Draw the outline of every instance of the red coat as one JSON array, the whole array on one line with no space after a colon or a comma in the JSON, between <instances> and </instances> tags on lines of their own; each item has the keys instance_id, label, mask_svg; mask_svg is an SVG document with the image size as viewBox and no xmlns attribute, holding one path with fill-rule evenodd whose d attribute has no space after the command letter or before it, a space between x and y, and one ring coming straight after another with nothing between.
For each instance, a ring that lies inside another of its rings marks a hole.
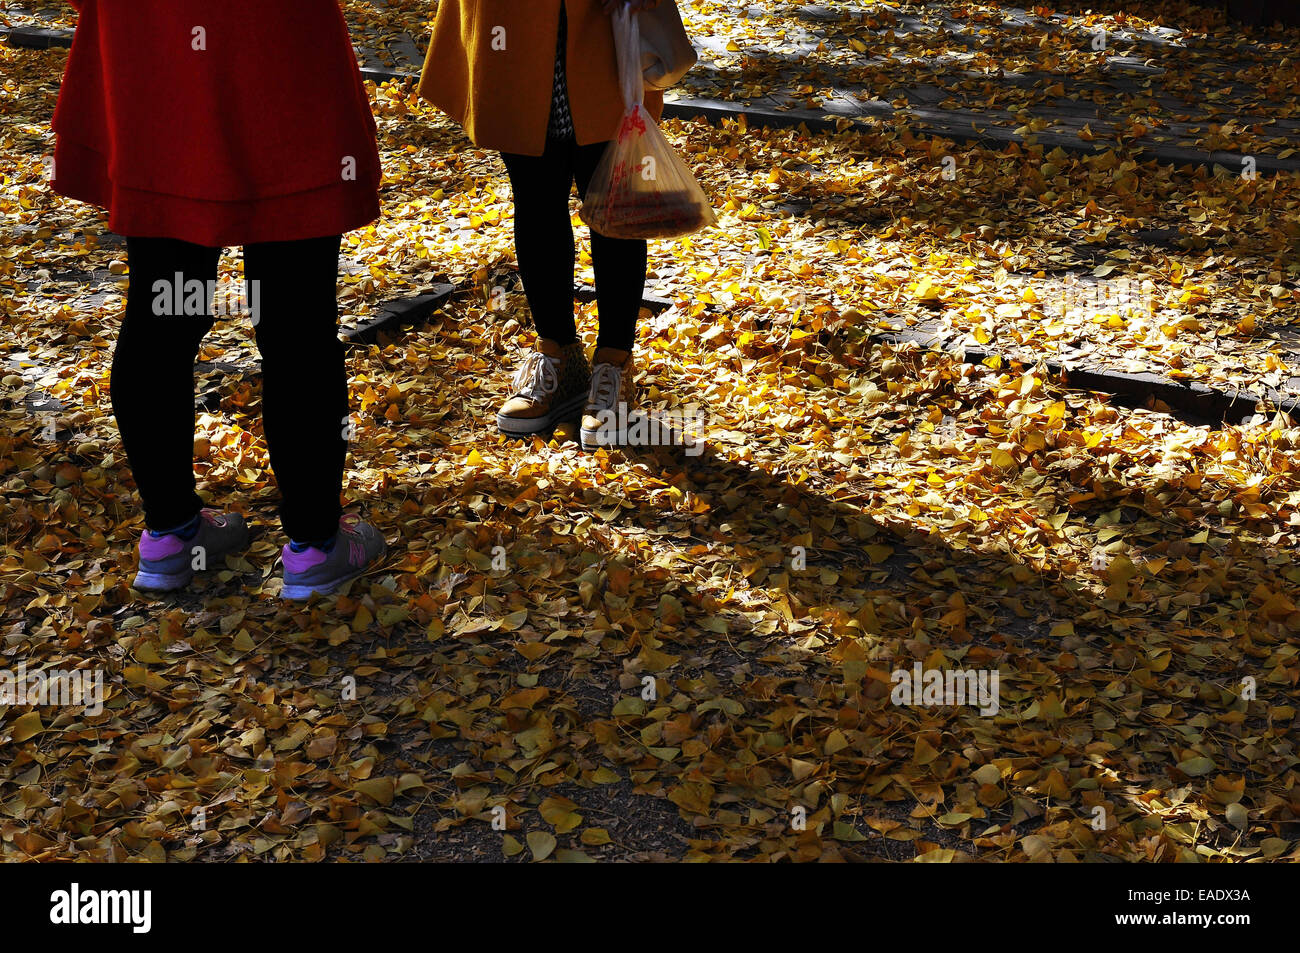
<instances>
[{"instance_id":1,"label":"red coat","mask_svg":"<svg viewBox=\"0 0 1300 953\"><path fill-rule=\"evenodd\" d=\"M53 187L61 194L108 208L110 229L131 237L171 237L213 247L337 235L378 217L379 161L374 120L338 0L75 0L80 16L54 118L57 141Z\"/></svg>"}]
</instances>

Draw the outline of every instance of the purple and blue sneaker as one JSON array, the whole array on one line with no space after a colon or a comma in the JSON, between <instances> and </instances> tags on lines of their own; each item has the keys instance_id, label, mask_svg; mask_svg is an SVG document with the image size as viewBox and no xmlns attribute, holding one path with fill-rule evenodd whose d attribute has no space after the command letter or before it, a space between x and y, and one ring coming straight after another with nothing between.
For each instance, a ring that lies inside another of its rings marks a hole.
<instances>
[{"instance_id":1,"label":"purple and blue sneaker","mask_svg":"<svg viewBox=\"0 0 1300 953\"><path fill-rule=\"evenodd\" d=\"M134 589L170 592L185 587L197 572L219 565L226 555L244 549L248 542L248 529L243 519L238 513L222 513L213 509L204 509L187 524L172 531L159 533L145 529L139 543L139 568L133 583Z\"/></svg>"},{"instance_id":2,"label":"purple and blue sneaker","mask_svg":"<svg viewBox=\"0 0 1300 953\"><path fill-rule=\"evenodd\" d=\"M377 529L354 514L346 514L340 518L338 534L322 546L287 543L281 551L285 577L280 597L292 600L308 600L313 593L327 594L335 592L347 582L379 563L387 555L387 544Z\"/></svg>"}]
</instances>

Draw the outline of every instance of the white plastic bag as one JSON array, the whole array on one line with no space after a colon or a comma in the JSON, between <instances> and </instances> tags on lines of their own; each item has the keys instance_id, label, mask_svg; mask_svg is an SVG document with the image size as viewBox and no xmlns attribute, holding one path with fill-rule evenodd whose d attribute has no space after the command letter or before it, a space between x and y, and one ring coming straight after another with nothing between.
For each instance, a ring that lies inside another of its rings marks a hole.
<instances>
[{"instance_id":1,"label":"white plastic bag","mask_svg":"<svg viewBox=\"0 0 1300 953\"><path fill-rule=\"evenodd\" d=\"M621 6L612 16L621 85L626 110L617 133L594 172L579 215L594 231L611 238L649 239L682 236L716 223L716 217L698 182L644 109L643 95L644 85L637 15Z\"/></svg>"}]
</instances>

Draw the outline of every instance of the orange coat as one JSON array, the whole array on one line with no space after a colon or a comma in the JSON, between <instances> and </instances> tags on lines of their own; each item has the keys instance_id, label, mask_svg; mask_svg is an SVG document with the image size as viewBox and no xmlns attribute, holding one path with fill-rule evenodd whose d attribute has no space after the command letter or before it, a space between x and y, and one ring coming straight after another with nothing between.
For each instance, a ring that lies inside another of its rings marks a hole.
<instances>
[{"instance_id":1,"label":"orange coat","mask_svg":"<svg viewBox=\"0 0 1300 953\"><path fill-rule=\"evenodd\" d=\"M551 102L561 2L566 4L568 31L566 60L568 91L576 138L579 146L614 139L624 111L610 18L597 0L440 0L432 37L420 83L420 95L462 124L475 145L504 152L535 156L543 154ZM662 92L645 91L646 110L658 121L662 112Z\"/></svg>"}]
</instances>

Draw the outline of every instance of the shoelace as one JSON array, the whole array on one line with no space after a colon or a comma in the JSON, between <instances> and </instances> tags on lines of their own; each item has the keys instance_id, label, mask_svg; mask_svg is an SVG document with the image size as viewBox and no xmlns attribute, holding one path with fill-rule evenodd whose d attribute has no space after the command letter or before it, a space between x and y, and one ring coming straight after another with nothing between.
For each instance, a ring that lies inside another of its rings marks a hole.
<instances>
[{"instance_id":1,"label":"shoelace","mask_svg":"<svg viewBox=\"0 0 1300 953\"><path fill-rule=\"evenodd\" d=\"M553 394L559 387L558 358L549 356L535 350L529 356L516 374L513 385L518 394L532 401Z\"/></svg>"},{"instance_id":2,"label":"shoelace","mask_svg":"<svg viewBox=\"0 0 1300 953\"><path fill-rule=\"evenodd\" d=\"M613 364L599 363L593 367L591 386L590 404L600 409L613 409L621 391L622 368Z\"/></svg>"}]
</instances>

